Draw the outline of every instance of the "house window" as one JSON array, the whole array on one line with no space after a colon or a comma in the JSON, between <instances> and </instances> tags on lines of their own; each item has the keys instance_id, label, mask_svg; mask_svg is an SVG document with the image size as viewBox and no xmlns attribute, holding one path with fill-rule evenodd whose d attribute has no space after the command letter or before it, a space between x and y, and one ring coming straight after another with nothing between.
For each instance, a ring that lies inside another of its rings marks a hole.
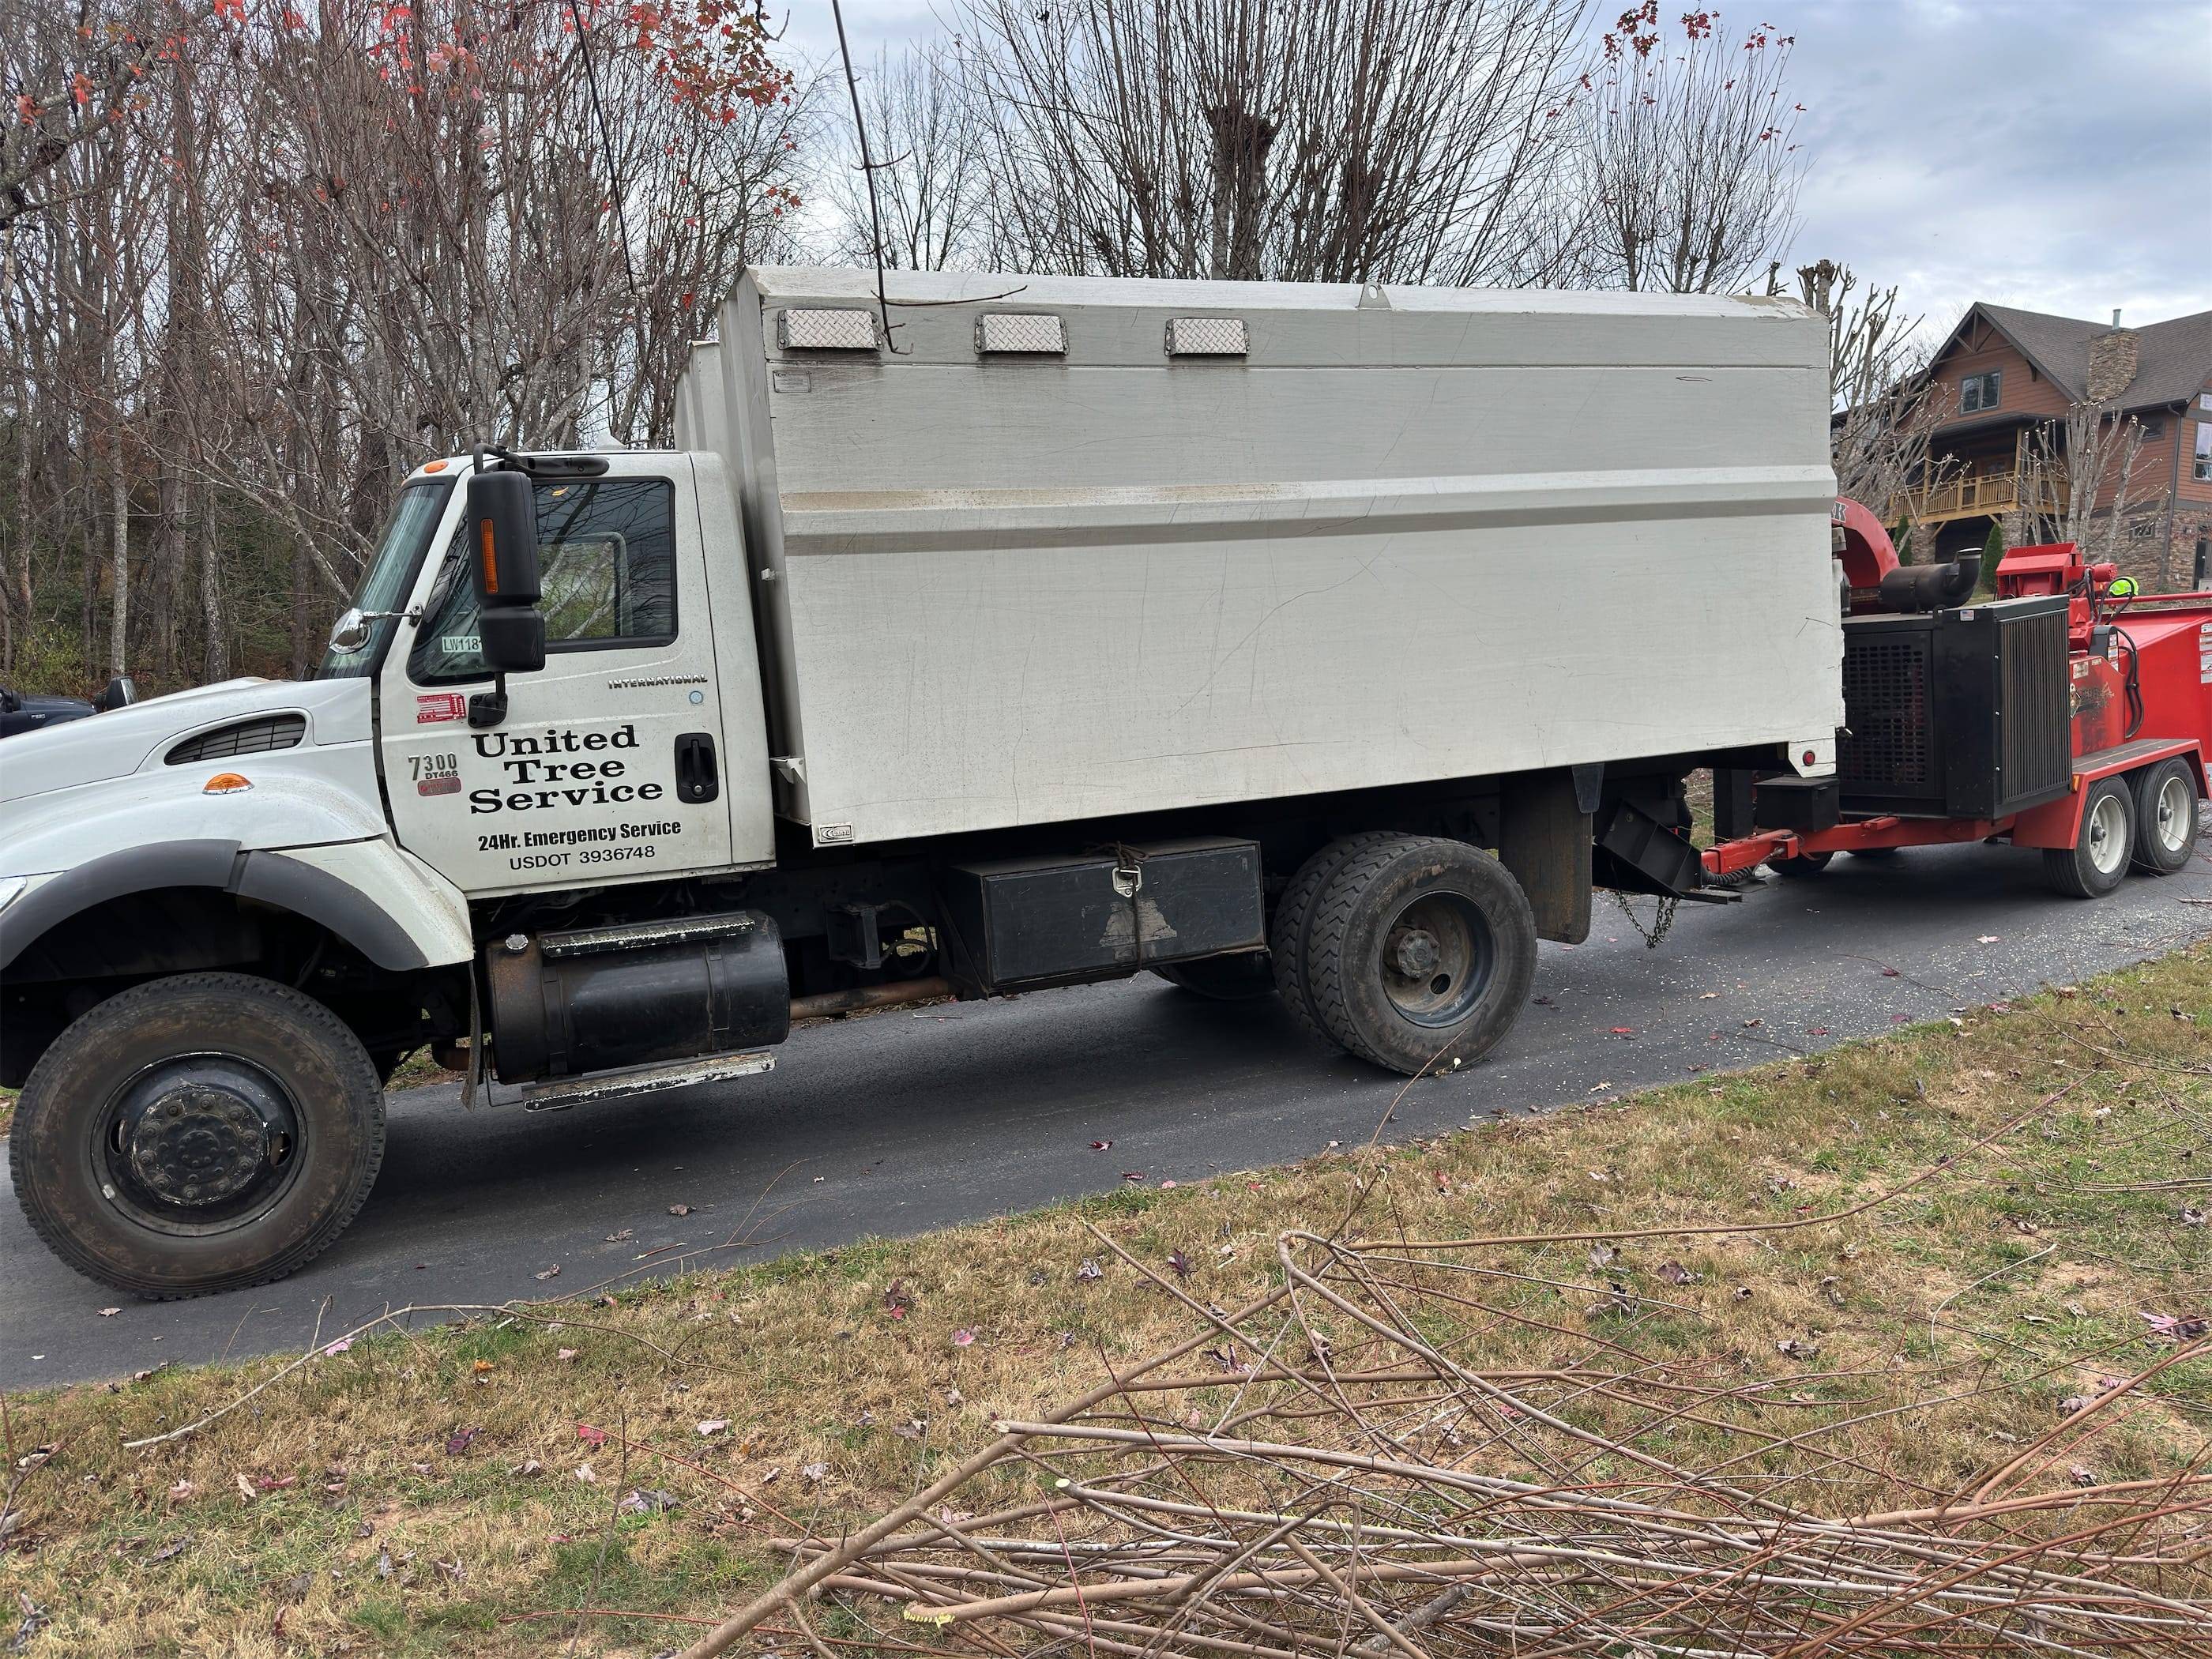
<instances>
[{"instance_id":1,"label":"house window","mask_svg":"<svg viewBox=\"0 0 2212 1659\"><path fill-rule=\"evenodd\" d=\"M2197 481L2212 481L2212 421L2199 421L2196 428L2193 477Z\"/></svg>"},{"instance_id":2,"label":"house window","mask_svg":"<svg viewBox=\"0 0 2212 1659\"><path fill-rule=\"evenodd\" d=\"M2147 441L2160 440L2163 438L2164 419L2160 416L2143 416L2138 421L2143 439Z\"/></svg>"},{"instance_id":3,"label":"house window","mask_svg":"<svg viewBox=\"0 0 2212 1659\"><path fill-rule=\"evenodd\" d=\"M1999 402L2002 371L1992 370L1978 374L1967 376L1962 380L1960 413L1970 413L1996 409Z\"/></svg>"}]
</instances>

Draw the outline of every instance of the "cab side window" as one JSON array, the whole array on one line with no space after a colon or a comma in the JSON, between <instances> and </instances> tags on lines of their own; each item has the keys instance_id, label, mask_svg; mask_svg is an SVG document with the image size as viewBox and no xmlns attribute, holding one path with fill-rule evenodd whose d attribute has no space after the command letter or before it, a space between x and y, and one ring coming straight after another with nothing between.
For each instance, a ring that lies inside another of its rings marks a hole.
<instances>
[{"instance_id":1,"label":"cab side window","mask_svg":"<svg viewBox=\"0 0 2212 1659\"><path fill-rule=\"evenodd\" d=\"M673 487L666 479L539 481L534 489L543 598L549 656L561 652L668 644L677 635ZM445 555L409 660L409 677L417 684L434 684L487 677L478 641L477 607L469 573L465 535L457 534Z\"/></svg>"}]
</instances>

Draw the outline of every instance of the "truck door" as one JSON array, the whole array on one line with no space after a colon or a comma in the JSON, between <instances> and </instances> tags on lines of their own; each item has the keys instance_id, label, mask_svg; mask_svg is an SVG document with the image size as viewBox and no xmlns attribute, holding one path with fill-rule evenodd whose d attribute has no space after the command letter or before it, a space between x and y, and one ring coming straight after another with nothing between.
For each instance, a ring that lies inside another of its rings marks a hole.
<instances>
[{"instance_id":1,"label":"truck door","mask_svg":"<svg viewBox=\"0 0 2212 1659\"><path fill-rule=\"evenodd\" d=\"M541 476L533 480L548 653L543 671L507 678L507 713L495 726L470 726L471 697L494 690L478 650L477 609L458 516L416 591L422 617L399 629L380 677L380 759L398 840L472 896L664 877L724 867L731 863L731 820L714 643L691 461L678 455L614 456L600 477Z\"/></svg>"}]
</instances>

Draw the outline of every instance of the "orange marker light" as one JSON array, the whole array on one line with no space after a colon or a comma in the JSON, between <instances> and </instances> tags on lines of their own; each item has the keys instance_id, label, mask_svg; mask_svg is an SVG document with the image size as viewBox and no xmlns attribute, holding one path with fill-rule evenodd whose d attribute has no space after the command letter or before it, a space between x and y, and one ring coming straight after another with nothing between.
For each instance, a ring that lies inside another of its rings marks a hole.
<instances>
[{"instance_id":1,"label":"orange marker light","mask_svg":"<svg viewBox=\"0 0 2212 1659\"><path fill-rule=\"evenodd\" d=\"M484 586L487 594L496 594L499 587L495 553L495 541L493 521L489 516L479 520L479 530Z\"/></svg>"},{"instance_id":2,"label":"orange marker light","mask_svg":"<svg viewBox=\"0 0 2212 1659\"><path fill-rule=\"evenodd\" d=\"M432 460L424 464L422 469L424 472L433 474L441 472L445 470L448 464L447 460L441 459Z\"/></svg>"},{"instance_id":3,"label":"orange marker light","mask_svg":"<svg viewBox=\"0 0 2212 1659\"><path fill-rule=\"evenodd\" d=\"M226 794L250 790L252 787L249 780L243 775L234 772L224 772L211 776L203 787L203 793L211 794Z\"/></svg>"}]
</instances>

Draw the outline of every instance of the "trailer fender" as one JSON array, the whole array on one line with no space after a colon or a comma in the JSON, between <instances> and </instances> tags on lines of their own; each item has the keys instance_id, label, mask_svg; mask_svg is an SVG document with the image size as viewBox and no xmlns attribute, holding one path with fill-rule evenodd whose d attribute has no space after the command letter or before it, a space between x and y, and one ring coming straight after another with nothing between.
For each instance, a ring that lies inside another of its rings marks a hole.
<instances>
[{"instance_id":1,"label":"trailer fender","mask_svg":"<svg viewBox=\"0 0 2212 1659\"><path fill-rule=\"evenodd\" d=\"M470 960L471 951L465 901L449 883L385 839L283 849L242 850L235 842L199 838L130 848L88 860L70 870L37 878L0 914L0 972L51 932L102 902L137 893L177 888L214 888L299 915L326 928L379 966L398 972Z\"/></svg>"},{"instance_id":2,"label":"trailer fender","mask_svg":"<svg viewBox=\"0 0 2212 1659\"><path fill-rule=\"evenodd\" d=\"M2209 793L2205 758L2194 740L2142 739L2080 757L2075 763L2069 793L2020 814L2012 827L2008 839L2018 847L2065 849L2075 847L2081 832L2081 817L2089 785L2106 778L2130 773L2178 756L2186 758L2195 774L2200 799Z\"/></svg>"}]
</instances>

